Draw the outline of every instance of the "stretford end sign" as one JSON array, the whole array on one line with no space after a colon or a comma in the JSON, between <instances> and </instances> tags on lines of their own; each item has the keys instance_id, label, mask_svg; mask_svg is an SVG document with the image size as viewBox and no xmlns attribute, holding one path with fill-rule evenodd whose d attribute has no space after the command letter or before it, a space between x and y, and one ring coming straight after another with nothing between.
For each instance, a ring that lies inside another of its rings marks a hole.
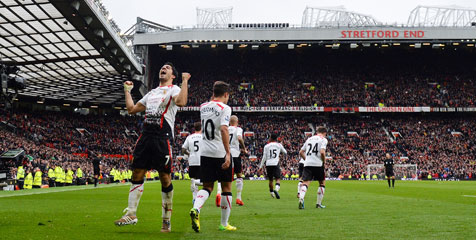
<instances>
[{"instance_id":1,"label":"stretford end sign","mask_svg":"<svg viewBox=\"0 0 476 240\"><path fill-rule=\"evenodd\" d=\"M343 39L349 38L353 39L357 38L368 39L385 39L406 38L410 39L421 38L425 38L425 31L419 30L342 30L341 33L340 38Z\"/></svg>"}]
</instances>

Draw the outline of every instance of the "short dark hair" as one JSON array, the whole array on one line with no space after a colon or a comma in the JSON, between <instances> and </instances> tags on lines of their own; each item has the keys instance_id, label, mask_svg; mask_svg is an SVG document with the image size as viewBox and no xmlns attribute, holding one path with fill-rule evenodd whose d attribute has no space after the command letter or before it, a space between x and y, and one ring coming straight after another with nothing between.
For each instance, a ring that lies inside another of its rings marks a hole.
<instances>
[{"instance_id":1,"label":"short dark hair","mask_svg":"<svg viewBox=\"0 0 476 240\"><path fill-rule=\"evenodd\" d=\"M323 126L319 126L317 129L317 132L323 134L323 133L327 133L327 129Z\"/></svg>"},{"instance_id":2,"label":"short dark hair","mask_svg":"<svg viewBox=\"0 0 476 240\"><path fill-rule=\"evenodd\" d=\"M178 79L179 75L177 70L173 64L174 63L169 62L167 62L163 65L168 65L172 67L172 72L174 73L172 73L175 77L175 79Z\"/></svg>"},{"instance_id":3,"label":"short dark hair","mask_svg":"<svg viewBox=\"0 0 476 240\"><path fill-rule=\"evenodd\" d=\"M271 138L270 136L271 140L277 140L278 137L277 134L276 135L275 133L271 134Z\"/></svg>"},{"instance_id":4,"label":"short dark hair","mask_svg":"<svg viewBox=\"0 0 476 240\"><path fill-rule=\"evenodd\" d=\"M216 81L213 86L213 93L214 97L220 97L224 95L225 93L229 93L229 84L222 81Z\"/></svg>"},{"instance_id":5,"label":"short dark hair","mask_svg":"<svg viewBox=\"0 0 476 240\"><path fill-rule=\"evenodd\" d=\"M194 127L195 131L200 131L201 129L201 123L202 122L198 121L194 123Z\"/></svg>"}]
</instances>

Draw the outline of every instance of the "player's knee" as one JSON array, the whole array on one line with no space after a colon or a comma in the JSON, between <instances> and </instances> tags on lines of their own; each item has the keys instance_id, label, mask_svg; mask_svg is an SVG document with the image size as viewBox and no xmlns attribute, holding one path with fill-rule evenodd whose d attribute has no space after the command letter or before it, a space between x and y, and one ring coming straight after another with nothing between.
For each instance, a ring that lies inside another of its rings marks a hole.
<instances>
[{"instance_id":1,"label":"player's knee","mask_svg":"<svg viewBox=\"0 0 476 240\"><path fill-rule=\"evenodd\" d=\"M173 189L173 184L171 183L166 187L165 188L163 184L162 187L162 192L167 193L172 191Z\"/></svg>"},{"instance_id":2,"label":"player's knee","mask_svg":"<svg viewBox=\"0 0 476 240\"><path fill-rule=\"evenodd\" d=\"M132 179L131 183L134 184L143 184L144 183L144 179L143 178L139 180L133 179Z\"/></svg>"},{"instance_id":3,"label":"player's knee","mask_svg":"<svg viewBox=\"0 0 476 240\"><path fill-rule=\"evenodd\" d=\"M205 187L201 189L207 192L208 192L209 196L213 190L213 189L214 188L210 189L206 187Z\"/></svg>"}]
</instances>

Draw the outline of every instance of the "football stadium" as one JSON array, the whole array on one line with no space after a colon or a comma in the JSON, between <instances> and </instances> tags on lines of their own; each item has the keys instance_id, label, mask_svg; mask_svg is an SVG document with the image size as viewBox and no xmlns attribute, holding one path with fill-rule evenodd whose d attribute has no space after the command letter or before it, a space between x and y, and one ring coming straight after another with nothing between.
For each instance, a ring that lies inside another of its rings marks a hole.
<instances>
[{"instance_id":1,"label":"football stadium","mask_svg":"<svg viewBox=\"0 0 476 240\"><path fill-rule=\"evenodd\" d=\"M378 239L476 239L476 9L453 6L416 6L408 15L408 21L400 24L385 24L365 13L350 11L342 7L303 7L301 23L279 22L233 22L233 8L196 8L196 23L191 27L165 25L140 17L129 29L121 29L111 16L106 5L99 0L0 0L0 239Z\"/></svg>"}]
</instances>

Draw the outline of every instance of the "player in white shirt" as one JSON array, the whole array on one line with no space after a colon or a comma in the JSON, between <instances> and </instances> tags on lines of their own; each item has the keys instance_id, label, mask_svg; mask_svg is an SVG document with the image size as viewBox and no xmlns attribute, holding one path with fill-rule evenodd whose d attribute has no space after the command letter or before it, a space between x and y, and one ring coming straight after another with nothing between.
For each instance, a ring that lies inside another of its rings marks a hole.
<instances>
[{"instance_id":1,"label":"player in white shirt","mask_svg":"<svg viewBox=\"0 0 476 240\"><path fill-rule=\"evenodd\" d=\"M323 199L325 190L325 166L324 166L326 154L326 148L328 142L326 138L327 133L327 129L321 126L317 128L317 134L307 139L300 152L300 156L304 159L304 167L302 180L303 180L299 195L299 209L304 209L304 199L309 185L312 180L318 180L320 185L318 189L317 198L316 208L326 208L322 204Z\"/></svg>"},{"instance_id":2,"label":"player in white shirt","mask_svg":"<svg viewBox=\"0 0 476 240\"><path fill-rule=\"evenodd\" d=\"M182 83L181 88L173 84L173 80L178 77L178 73L172 63L167 62L161 68L159 74L160 85L146 94L142 99L135 104L130 93L133 87L133 83L129 81L124 82L124 87L126 107L129 114L133 114L145 111L146 114L141 136L138 139L133 152L133 161L131 166L133 171L131 185L129 192L128 204L125 215L114 223L118 226L136 224L138 221L136 214L138 204L144 189L144 177L147 171L151 169L158 170L162 188L162 225L161 232L171 232L171 226L170 221L172 212L173 186L171 181L172 157L170 142L173 142L173 132L176 112L178 108L186 105L188 93L188 81L191 76L189 73L182 73Z\"/></svg>"},{"instance_id":3,"label":"player in white shirt","mask_svg":"<svg viewBox=\"0 0 476 240\"><path fill-rule=\"evenodd\" d=\"M304 166L304 162L305 160L301 157L300 156L300 160L298 164L298 168L299 180L298 185L297 198L299 198L299 194L301 187L303 180L302 182L302 177Z\"/></svg>"},{"instance_id":4,"label":"player in white shirt","mask_svg":"<svg viewBox=\"0 0 476 240\"><path fill-rule=\"evenodd\" d=\"M240 149L243 150L244 154L247 154L247 150L244 143L243 136L243 132L242 128L238 127L238 118L236 115L232 115L230 119L230 125L228 129L230 137L230 146L231 156L233 160L234 174L235 172L237 176L236 181L237 195L236 204L243 206L244 204L241 197L242 193L243 186L242 163L240 155Z\"/></svg>"},{"instance_id":5,"label":"player in white shirt","mask_svg":"<svg viewBox=\"0 0 476 240\"><path fill-rule=\"evenodd\" d=\"M203 206L213 190L215 181L220 181L223 191L221 195L221 224L218 230L227 231L235 231L236 227L229 225L228 220L230 215L232 199L231 186L233 179L233 167L230 154L229 134L228 129L231 113L231 108L226 104L229 99L229 84L220 81L214 82L212 101L200 105L200 113L202 124L202 132L203 138L200 146L201 164L201 179L203 183L203 187L198 193L193 207L190 211L192 223L192 229L198 233L200 230L199 214Z\"/></svg>"},{"instance_id":6,"label":"player in white shirt","mask_svg":"<svg viewBox=\"0 0 476 240\"><path fill-rule=\"evenodd\" d=\"M277 135L272 133L269 143L264 147L263 152L262 160L259 167L261 169L265 164L266 168L267 175L269 182L269 188L271 196L280 199L279 191L280 187L281 172L279 164L280 164L279 157L281 153L287 154L287 152L284 148L281 143L277 142ZM273 180L277 180L276 181L275 189L273 189Z\"/></svg>"},{"instance_id":7,"label":"player in white shirt","mask_svg":"<svg viewBox=\"0 0 476 240\"><path fill-rule=\"evenodd\" d=\"M188 156L189 168L189 175L191 179L191 189L193 196L193 202L195 201L198 190L198 186L200 186L203 184L200 181L201 177L200 176L200 143L202 139L201 126L201 122L194 123L194 128L195 132L187 137L182 147L182 154Z\"/></svg>"}]
</instances>

